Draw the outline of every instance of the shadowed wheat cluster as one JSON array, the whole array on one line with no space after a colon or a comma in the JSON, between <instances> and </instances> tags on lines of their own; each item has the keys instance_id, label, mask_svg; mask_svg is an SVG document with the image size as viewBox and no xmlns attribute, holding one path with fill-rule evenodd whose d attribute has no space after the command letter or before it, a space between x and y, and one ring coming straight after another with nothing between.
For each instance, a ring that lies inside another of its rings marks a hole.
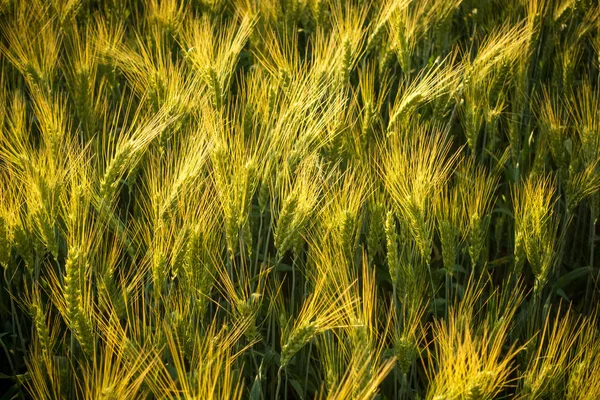
<instances>
[{"instance_id":1,"label":"shadowed wheat cluster","mask_svg":"<svg viewBox=\"0 0 600 400\"><path fill-rule=\"evenodd\" d=\"M600 161L600 4L587 0L0 0L0 355L0 387L5 399L182 399L213 400L376 399L473 400L506 398L600 400L599 263Z\"/></svg>"}]
</instances>

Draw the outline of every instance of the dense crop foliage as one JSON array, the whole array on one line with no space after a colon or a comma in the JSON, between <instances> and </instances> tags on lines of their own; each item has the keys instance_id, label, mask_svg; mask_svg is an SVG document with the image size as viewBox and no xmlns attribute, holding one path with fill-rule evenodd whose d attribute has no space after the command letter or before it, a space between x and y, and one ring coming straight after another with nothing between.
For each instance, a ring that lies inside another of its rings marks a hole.
<instances>
[{"instance_id":1,"label":"dense crop foliage","mask_svg":"<svg viewBox=\"0 0 600 400\"><path fill-rule=\"evenodd\" d=\"M0 0L0 353L0 380L7 399L407 399L452 400L508 398L589 400L600 398L600 335L598 331L600 176L600 5L594 0Z\"/></svg>"}]
</instances>

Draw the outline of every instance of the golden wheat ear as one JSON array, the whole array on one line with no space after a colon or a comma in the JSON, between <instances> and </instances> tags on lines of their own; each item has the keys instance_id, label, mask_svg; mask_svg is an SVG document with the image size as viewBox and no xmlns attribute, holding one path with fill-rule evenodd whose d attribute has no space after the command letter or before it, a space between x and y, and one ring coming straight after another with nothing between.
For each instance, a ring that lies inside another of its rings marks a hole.
<instances>
[{"instance_id":1,"label":"golden wheat ear","mask_svg":"<svg viewBox=\"0 0 600 400\"><path fill-rule=\"evenodd\" d=\"M463 169L457 173L459 177L458 186L460 191L464 209L468 220L467 222L465 234L469 241L469 253L473 266L478 263L482 253L485 250L489 227L491 222L491 212L494 206L495 198L495 194L499 180L499 176L490 174L484 167L475 165L473 159L469 159L464 165Z\"/></svg>"},{"instance_id":2,"label":"golden wheat ear","mask_svg":"<svg viewBox=\"0 0 600 400\"><path fill-rule=\"evenodd\" d=\"M536 278L536 293L542 290L555 264L555 256L559 249L559 241L558 230L560 221L555 210L555 180L551 177L537 177L533 176L528 178L522 187L513 190L513 195L515 211L515 269L519 272L526 258L529 263Z\"/></svg>"},{"instance_id":3,"label":"golden wheat ear","mask_svg":"<svg viewBox=\"0 0 600 400\"><path fill-rule=\"evenodd\" d=\"M565 375L581 355L577 353L577 341L589 332L588 325L590 321L574 314L569 306L565 312L559 311L558 315L547 314L541 331L532 338L532 343L527 345L528 364L521 377L520 388L520 398L539 397L562 392Z\"/></svg>"},{"instance_id":4,"label":"golden wheat ear","mask_svg":"<svg viewBox=\"0 0 600 400\"><path fill-rule=\"evenodd\" d=\"M386 157L384 173L384 182L387 191L405 220L424 260L428 262L433 238L433 212L429 212L432 208L432 198L434 191L443 187L445 183L449 178L457 159L458 153L450 154L450 142L441 130L434 129L430 131L425 127L416 127L406 132L404 138L396 134L391 141L391 145Z\"/></svg>"},{"instance_id":5,"label":"golden wheat ear","mask_svg":"<svg viewBox=\"0 0 600 400\"><path fill-rule=\"evenodd\" d=\"M499 320L484 322L482 326L478 321L479 317L472 310L480 310L486 303L495 304L499 301L496 293L485 299L484 284L471 277L464 298L455 307L451 307L448 314L448 320L436 320L431 327L435 332L433 352L428 353L428 362L427 373L430 378L430 385L427 391L427 398L434 399L448 394L456 398L471 397L494 397L513 384L511 377L515 370L515 357L524 349L512 343L507 352L504 347L509 339L509 333L513 318L521 299L517 297L515 301L509 301Z\"/></svg>"},{"instance_id":6,"label":"golden wheat ear","mask_svg":"<svg viewBox=\"0 0 600 400\"><path fill-rule=\"evenodd\" d=\"M226 103L227 95L238 57L253 29L256 20L248 14L240 17L239 25L234 23L224 24L224 28L219 27L206 16L199 20L192 20L190 24L184 27L182 35L186 56L194 69L198 71L211 94L213 106L219 111Z\"/></svg>"},{"instance_id":7,"label":"golden wheat ear","mask_svg":"<svg viewBox=\"0 0 600 400\"><path fill-rule=\"evenodd\" d=\"M0 29L6 41L0 48L3 54L25 79L29 88L42 90L48 92L54 87L62 42L62 35L54 22L54 17L47 5L37 1L27 5L19 4L16 8L12 17L0 25Z\"/></svg>"},{"instance_id":8,"label":"golden wheat ear","mask_svg":"<svg viewBox=\"0 0 600 400\"><path fill-rule=\"evenodd\" d=\"M436 220L442 248L442 259L445 270L448 275L453 275L458 253L463 242L466 236L464 233L466 229L466 211L461 201L459 185L454 185L450 187L445 186L440 195L436 197L434 205Z\"/></svg>"},{"instance_id":9,"label":"golden wheat ear","mask_svg":"<svg viewBox=\"0 0 600 400\"><path fill-rule=\"evenodd\" d=\"M282 193L280 194L281 204L274 232L275 245L277 249L277 258L281 259L287 251L293 248L301 238L312 215L314 215L316 205L318 204L321 186L320 158L316 155L304 160L293 180L285 180L281 186Z\"/></svg>"},{"instance_id":10,"label":"golden wheat ear","mask_svg":"<svg viewBox=\"0 0 600 400\"><path fill-rule=\"evenodd\" d=\"M599 346L600 345L597 328L594 324L589 321L581 322L584 326L579 336L577 344L577 349L574 354L574 361L571 365L565 391L565 397L568 399L580 399L591 398L600 395L600 383L597 378L600 371ZM596 318L597 310L591 313L591 318Z\"/></svg>"},{"instance_id":11,"label":"golden wheat ear","mask_svg":"<svg viewBox=\"0 0 600 400\"><path fill-rule=\"evenodd\" d=\"M397 129L397 126L405 125L409 121L409 117L420 107L435 100L457 86L461 78L463 72L463 68L460 64L456 64L457 53L453 53L429 69L423 69L413 78L405 78L402 82L402 90L399 90L390 112L390 115L387 128L388 135Z\"/></svg>"},{"instance_id":12,"label":"golden wheat ear","mask_svg":"<svg viewBox=\"0 0 600 400\"><path fill-rule=\"evenodd\" d=\"M331 299L326 296L327 281L325 276L321 276L315 283L314 291L308 295L308 297L304 302L298 314L294 319L292 326L287 325L283 326L282 337L282 349L280 359L281 368L285 368L288 364L293 356L305 345L316 336L333 328L343 326L349 308L355 307L355 300L347 298L344 293L352 288L350 287L346 288L338 297Z\"/></svg>"}]
</instances>

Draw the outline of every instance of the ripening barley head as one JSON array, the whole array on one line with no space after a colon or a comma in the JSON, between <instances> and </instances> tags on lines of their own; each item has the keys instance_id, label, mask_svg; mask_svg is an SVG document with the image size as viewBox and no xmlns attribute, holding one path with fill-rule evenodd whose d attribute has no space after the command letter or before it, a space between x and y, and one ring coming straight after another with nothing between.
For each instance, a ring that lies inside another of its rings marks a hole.
<instances>
[{"instance_id":1,"label":"ripening barley head","mask_svg":"<svg viewBox=\"0 0 600 400\"><path fill-rule=\"evenodd\" d=\"M510 307L502 311L502 322L497 326L492 326L489 321L479 321L480 317L473 312L474 309L481 310L477 305L480 301L495 303L495 293L488 299L482 298L482 287L470 280L464 299L455 307L451 307L447 320L437 320L433 325L435 335L433 351L427 355L431 363L426 369L431 381L427 391L426 399L483 399L494 398L512 384L512 375L516 368L514 364L515 357L522 349L512 345L504 347L509 337L511 321L519 303L512 303Z\"/></svg>"},{"instance_id":2,"label":"ripening barley head","mask_svg":"<svg viewBox=\"0 0 600 400\"><path fill-rule=\"evenodd\" d=\"M518 272L523 264L525 256L536 278L536 287L542 289L557 259L559 238L558 236L559 218L555 210L555 189L554 181L551 177L533 176L523 182L521 186L514 189L513 194L515 222L515 264Z\"/></svg>"},{"instance_id":3,"label":"ripening barley head","mask_svg":"<svg viewBox=\"0 0 600 400\"><path fill-rule=\"evenodd\" d=\"M326 279L320 276L315 283L314 292L309 295L304 302L298 314L294 319L292 324L287 321L282 327L280 361L282 369L287 367L292 358L296 354L317 335L336 327L340 327L344 325L345 316L349 314L348 309L355 307L355 300L347 298L344 293L351 288L346 288L336 297L325 296L326 292Z\"/></svg>"},{"instance_id":4,"label":"ripening barley head","mask_svg":"<svg viewBox=\"0 0 600 400\"><path fill-rule=\"evenodd\" d=\"M274 237L277 250L277 256L280 260L290 248L300 239L310 221L310 217L315 213L316 206L320 200L321 183L322 181L321 162L319 156L315 154L311 157L306 158L303 163L299 166L294 177L291 177L282 175L283 179L280 189L282 192L280 196L281 201L281 205L275 226Z\"/></svg>"},{"instance_id":5,"label":"ripening barley head","mask_svg":"<svg viewBox=\"0 0 600 400\"><path fill-rule=\"evenodd\" d=\"M488 173L484 167L475 165L475 161L471 158L465 162L465 163L458 173L459 188L465 212L466 224L466 236L469 242L469 253L473 265L478 263L482 252L485 248L491 219L491 212L495 202L495 194L500 176Z\"/></svg>"},{"instance_id":6,"label":"ripening barley head","mask_svg":"<svg viewBox=\"0 0 600 400\"><path fill-rule=\"evenodd\" d=\"M589 334L589 320L575 315L569 307L565 312L559 311L556 315L548 314L545 319L544 324L534 343L527 345L533 347L532 351L528 353L528 363L521 377L520 388L522 398L541 398L548 395L557 396L561 393L565 375L570 368L574 367L577 359L581 354L577 354L577 341L584 335Z\"/></svg>"},{"instance_id":7,"label":"ripening barley head","mask_svg":"<svg viewBox=\"0 0 600 400\"><path fill-rule=\"evenodd\" d=\"M457 260L458 250L462 244L465 238L464 234L467 222L466 214L464 206L459 195L460 192L458 184L451 187L445 186L440 195L436 197L434 205L436 220L442 248L442 259L445 270L449 275L453 274L454 267Z\"/></svg>"},{"instance_id":8,"label":"ripening barley head","mask_svg":"<svg viewBox=\"0 0 600 400\"><path fill-rule=\"evenodd\" d=\"M433 236L433 195L444 186L454 168L458 153L450 154L450 142L447 138L444 131L434 127L430 129L421 126L417 127L411 124L402 135L395 135L391 140L391 146L387 153L382 169L386 189L406 221L411 233L415 239L420 253L424 260L428 260L430 253Z\"/></svg>"}]
</instances>

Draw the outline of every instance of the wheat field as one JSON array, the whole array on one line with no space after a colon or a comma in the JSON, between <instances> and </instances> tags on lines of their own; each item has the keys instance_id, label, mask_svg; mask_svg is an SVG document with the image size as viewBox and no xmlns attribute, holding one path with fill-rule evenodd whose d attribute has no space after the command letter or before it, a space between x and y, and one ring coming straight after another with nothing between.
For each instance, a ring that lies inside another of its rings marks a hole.
<instances>
[{"instance_id":1,"label":"wheat field","mask_svg":"<svg viewBox=\"0 0 600 400\"><path fill-rule=\"evenodd\" d=\"M600 3L589 0L0 0L0 355L0 399L118 399L276 400L414 399L427 400L539 399L600 400L600 253Z\"/></svg>"}]
</instances>

